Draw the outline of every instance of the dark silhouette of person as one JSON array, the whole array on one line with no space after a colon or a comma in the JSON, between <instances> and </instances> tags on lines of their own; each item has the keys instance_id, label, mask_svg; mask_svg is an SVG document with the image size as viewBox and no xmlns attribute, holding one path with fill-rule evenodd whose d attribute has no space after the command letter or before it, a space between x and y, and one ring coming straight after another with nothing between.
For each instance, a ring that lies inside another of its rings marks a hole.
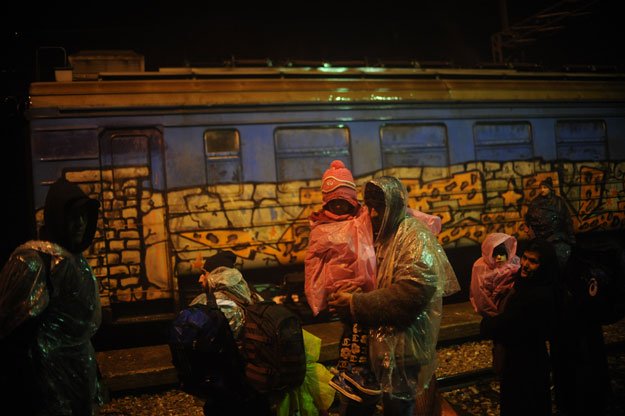
<instances>
[{"instance_id":1,"label":"dark silhouette of person","mask_svg":"<svg viewBox=\"0 0 625 416\"><path fill-rule=\"evenodd\" d=\"M558 271L557 258L552 244L543 240L531 240L521 256L521 266L515 277L514 286L502 304L499 314L492 316L484 316L480 324L480 332L482 336L499 344L501 348L495 350L493 360L501 364L498 370L500 382L500 410L502 416L531 416L552 415L550 385L550 362L546 343L552 336L555 319L555 281Z\"/></svg>"},{"instance_id":2,"label":"dark silhouette of person","mask_svg":"<svg viewBox=\"0 0 625 416\"><path fill-rule=\"evenodd\" d=\"M530 202L525 218L526 223L536 238L545 240L551 242L554 246L558 259L559 267L564 267L570 255L572 247L576 241L573 230L571 217L564 199L555 193L552 178L547 178L540 182L539 194Z\"/></svg>"},{"instance_id":3,"label":"dark silhouette of person","mask_svg":"<svg viewBox=\"0 0 625 416\"><path fill-rule=\"evenodd\" d=\"M95 352L90 340L101 324L101 310L98 286L95 276L83 253L91 244L96 230L99 202L90 198L75 184L61 177L51 185L46 196L44 211L44 225L40 231L40 240L29 241L16 248L0 273L0 339L2 343L0 389L8 399L3 401L3 406L20 410L20 414L93 415L103 400L103 391L100 384Z\"/></svg>"}]
</instances>

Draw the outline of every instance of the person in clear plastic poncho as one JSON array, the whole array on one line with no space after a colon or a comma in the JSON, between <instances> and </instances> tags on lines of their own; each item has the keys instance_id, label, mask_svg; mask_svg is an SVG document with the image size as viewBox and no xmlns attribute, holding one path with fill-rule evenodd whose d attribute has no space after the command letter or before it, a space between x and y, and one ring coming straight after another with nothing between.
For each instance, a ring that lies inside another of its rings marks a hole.
<instances>
[{"instance_id":1,"label":"person in clear plastic poncho","mask_svg":"<svg viewBox=\"0 0 625 416\"><path fill-rule=\"evenodd\" d=\"M263 299L256 293L252 292L248 284L239 270L235 268L236 256L233 252L227 251L222 251L206 259L202 268L203 273L200 276L199 281L203 288L210 291L214 295L218 308L223 312L229 323L231 329L235 338L238 339L245 320L245 312L244 308ZM190 302L190 306L197 304L202 304L206 305L208 301L206 293L201 293Z\"/></svg>"},{"instance_id":2,"label":"person in clear plastic poncho","mask_svg":"<svg viewBox=\"0 0 625 416\"><path fill-rule=\"evenodd\" d=\"M345 292L335 293L329 303L330 307L336 310L348 308L354 319L371 326L370 351L371 364L383 391L384 415L411 415L416 411L420 414L433 413L434 409L424 409L433 403L425 398L432 389L428 389L437 366L436 349L442 310L442 297L457 292L460 285L443 249L436 238L424 223L407 214L406 209L407 193L401 182L396 177L384 176L368 182L365 187L365 203L369 209L375 238L375 249L377 261L376 289L367 293L350 294ZM350 414L372 415L375 410L375 403L349 403L350 410L343 410Z\"/></svg>"},{"instance_id":3,"label":"person in clear plastic poncho","mask_svg":"<svg viewBox=\"0 0 625 416\"><path fill-rule=\"evenodd\" d=\"M4 407L16 409L16 413L32 415L93 415L102 400L94 349L90 340L101 324L101 309L97 282L92 270L82 253L91 244L96 230L99 202L90 198L76 185L62 178L50 185L44 208L44 226L40 233L41 240L30 241L18 247L12 254L0 273L0 335L2 368L0 379Z\"/></svg>"}]
</instances>

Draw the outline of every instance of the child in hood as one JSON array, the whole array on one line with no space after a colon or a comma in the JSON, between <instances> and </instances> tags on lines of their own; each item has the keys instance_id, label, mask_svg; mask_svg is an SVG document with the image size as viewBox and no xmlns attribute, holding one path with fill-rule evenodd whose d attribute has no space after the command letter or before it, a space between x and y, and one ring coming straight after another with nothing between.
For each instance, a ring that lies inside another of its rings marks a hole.
<instances>
[{"instance_id":1,"label":"child in hood","mask_svg":"<svg viewBox=\"0 0 625 416\"><path fill-rule=\"evenodd\" d=\"M470 292L470 300L475 310L483 316L495 316L499 311L503 300L513 285L513 277L520 267L520 261L516 253L517 241L514 237L504 233L492 233L487 235L481 246L482 256L474 264L472 270Z\"/></svg>"},{"instance_id":2,"label":"child in hood","mask_svg":"<svg viewBox=\"0 0 625 416\"><path fill-rule=\"evenodd\" d=\"M358 202L356 186L352 175L341 160L335 160L323 175L321 188L323 205L322 210L312 213L309 218L311 230L309 244L305 261L305 292L308 303L315 315L327 308L327 298L337 291L366 292L373 289L376 270L376 263L371 222L366 208ZM363 401L359 394L376 395L382 393L371 378L373 374L369 371L368 350L368 329L346 317L341 317L345 327L339 348L339 359L336 369L341 373L330 380L330 385L351 399L357 401ZM343 375L347 375L354 384L347 383Z\"/></svg>"},{"instance_id":3,"label":"child in hood","mask_svg":"<svg viewBox=\"0 0 625 416\"><path fill-rule=\"evenodd\" d=\"M487 235L482 244L482 256L473 264L470 289L470 299L475 311L483 317L493 317L498 315L502 312L505 299L511 294L515 280L515 276L520 267L520 260L516 253L517 242L515 238L505 233L493 233ZM501 373L503 366L504 346L500 340L494 340L492 349L493 365L496 372Z\"/></svg>"}]
</instances>

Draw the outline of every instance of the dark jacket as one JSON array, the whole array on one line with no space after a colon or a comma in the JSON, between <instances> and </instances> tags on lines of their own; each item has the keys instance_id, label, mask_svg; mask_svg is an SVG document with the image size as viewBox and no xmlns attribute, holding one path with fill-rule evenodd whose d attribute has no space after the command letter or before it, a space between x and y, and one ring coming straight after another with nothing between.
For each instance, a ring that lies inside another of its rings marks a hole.
<instances>
[{"instance_id":1,"label":"dark jacket","mask_svg":"<svg viewBox=\"0 0 625 416\"><path fill-rule=\"evenodd\" d=\"M562 198L551 191L549 195L545 196L539 195L534 198L529 205L525 220L528 226L530 226L536 237L542 239L553 242L560 241L571 245L575 243L575 238L573 230L571 217L565 202Z\"/></svg>"},{"instance_id":2,"label":"dark jacket","mask_svg":"<svg viewBox=\"0 0 625 416\"><path fill-rule=\"evenodd\" d=\"M532 277L523 278L517 272L513 289L505 300L500 314L492 317L484 317L480 326L481 336L494 340L501 348L496 349L493 360L500 364L500 403L502 416L517 415L551 415L550 370L550 363L546 343L552 336L555 316L554 285L553 277L557 274L557 262L553 251L547 260L541 256L546 264L541 264L541 269Z\"/></svg>"}]
</instances>

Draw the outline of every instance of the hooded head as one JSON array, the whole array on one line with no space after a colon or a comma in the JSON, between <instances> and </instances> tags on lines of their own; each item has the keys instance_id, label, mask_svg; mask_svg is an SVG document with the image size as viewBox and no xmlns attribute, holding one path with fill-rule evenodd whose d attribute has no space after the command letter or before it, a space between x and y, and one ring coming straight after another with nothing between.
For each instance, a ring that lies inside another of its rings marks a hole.
<instances>
[{"instance_id":1,"label":"hooded head","mask_svg":"<svg viewBox=\"0 0 625 416\"><path fill-rule=\"evenodd\" d=\"M358 207L356 186L352 174L349 169L347 169L342 161L338 160L334 160L323 175L321 188L324 207L331 201L337 199L342 199L348 202L353 207Z\"/></svg>"},{"instance_id":2,"label":"hooded head","mask_svg":"<svg viewBox=\"0 0 625 416\"><path fill-rule=\"evenodd\" d=\"M206 259L203 266L203 270L209 273L218 268L219 267L224 267L233 268L237 257L233 252L229 251L221 251L216 254Z\"/></svg>"},{"instance_id":3,"label":"hooded head","mask_svg":"<svg viewBox=\"0 0 625 416\"><path fill-rule=\"evenodd\" d=\"M98 210L100 205L98 201L87 196L78 185L72 183L61 177L50 186L46 197L44 209L44 225L41 230L41 238L56 243L73 253L79 253L88 248L94 237L97 224Z\"/></svg>"},{"instance_id":4,"label":"hooded head","mask_svg":"<svg viewBox=\"0 0 625 416\"><path fill-rule=\"evenodd\" d=\"M482 256L485 262L492 270L496 265L496 256L495 249L500 246L504 247L506 251L507 260L514 258L516 254L517 244L516 238L504 233L491 233L486 236L481 246Z\"/></svg>"},{"instance_id":5,"label":"hooded head","mask_svg":"<svg viewBox=\"0 0 625 416\"><path fill-rule=\"evenodd\" d=\"M376 243L380 243L386 241L397 229L399 225L406 217L406 210L407 192L400 180L395 177L389 176L385 176L369 181L365 186L364 197L365 203L369 209Z\"/></svg>"}]
</instances>

